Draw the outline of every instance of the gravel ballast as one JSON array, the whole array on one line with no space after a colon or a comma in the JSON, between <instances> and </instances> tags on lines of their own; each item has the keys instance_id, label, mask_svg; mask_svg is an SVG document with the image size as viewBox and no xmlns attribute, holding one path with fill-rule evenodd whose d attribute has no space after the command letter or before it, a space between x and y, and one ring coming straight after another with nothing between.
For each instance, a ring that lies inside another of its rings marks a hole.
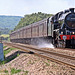
<instances>
[{"instance_id":1,"label":"gravel ballast","mask_svg":"<svg viewBox=\"0 0 75 75\"><path fill-rule=\"evenodd\" d=\"M60 64L53 62L49 60L45 59L41 57L35 56L37 55L27 53L19 50L14 50L16 51L12 50L11 52L6 55L6 57L10 57L8 56L13 55L17 53L18 54L20 54L18 56L9 62L4 64L0 65L0 75L11 75L12 73L12 69L21 70L20 72L14 73L14 75L75 75L75 70L70 68L70 67Z\"/></svg>"}]
</instances>

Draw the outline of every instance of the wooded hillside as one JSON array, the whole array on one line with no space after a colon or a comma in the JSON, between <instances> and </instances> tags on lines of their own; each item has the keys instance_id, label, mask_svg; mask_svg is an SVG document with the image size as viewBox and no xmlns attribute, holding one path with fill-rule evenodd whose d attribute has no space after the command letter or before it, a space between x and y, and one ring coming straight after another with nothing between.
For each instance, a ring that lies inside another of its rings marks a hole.
<instances>
[{"instance_id":1,"label":"wooded hillside","mask_svg":"<svg viewBox=\"0 0 75 75\"><path fill-rule=\"evenodd\" d=\"M8 28L9 30L13 30L14 28L19 22L22 17L20 16L8 16L0 15L0 27L1 29Z\"/></svg>"},{"instance_id":2,"label":"wooded hillside","mask_svg":"<svg viewBox=\"0 0 75 75\"><path fill-rule=\"evenodd\" d=\"M23 19L22 17L21 20L18 25L13 29L16 30L20 28L28 25L41 20L48 17L52 16L52 14L47 14L40 12L36 13L33 13L29 15L25 15Z\"/></svg>"}]
</instances>

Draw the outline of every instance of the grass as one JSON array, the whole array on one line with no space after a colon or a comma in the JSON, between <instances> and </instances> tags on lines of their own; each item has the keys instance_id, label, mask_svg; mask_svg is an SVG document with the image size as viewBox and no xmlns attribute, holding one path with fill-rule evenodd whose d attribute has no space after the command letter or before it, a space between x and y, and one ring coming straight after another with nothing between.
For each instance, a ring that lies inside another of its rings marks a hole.
<instances>
[{"instance_id":1,"label":"grass","mask_svg":"<svg viewBox=\"0 0 75 75\"><path fill-rule=\"evenodd\" d=\"M8 50L4 50L4 55L5 55L12 51L13 50L17 49L15 48L9 48Z\"/></svg>"},{"instance_id":2,"label":"grass","mask_svg":"<svg viewBox=\"0 0 75 75\"><path fill-rule=\"evenodd\" d=\"M29 63L28 61L27 65L28 67L31 63L32 66L35 62L31 60L29 60Z\"/></svg>"},{"instance_id":3,"label":"grass","mask_svg":"<svg viewBox=\"0 0 75 75\"><path fill-rule=\"evenodd\" d=\"M2 34L1 36L5 38L9 37L9 34Z\"/></svg>"},{"instance_id":4,"label":"grass","mask_svg":"<svg viewBox=\"0 0 75 75\"><path fill-rule=\"evenodd\" d=\"M4 69L6 70L0 70L0 74L2 71L2 73L8 73L8 70ZM0 75L2 75L4 74L1 74Z\"/></svg>"},{"instance_id":5,"label":"grass","mask_svg":"<svg viewBox=\"0 0 75 75\"><path fill-rule=\"evenodd\" d=\"M10 41L9 34L3 34L0 36L4 38L4 40L6 40Z\"/></svg>"},{"instance_id":6,"label":"grass","mask_svg":"<svg viewBox=\"0 0 75 75\"><path fill-rule=\"evenodd\" d=\"M0 61L0 65L4 65L5 63L5 61Z\"/></svg>"},{"instance_id":7,"label":"grass","mask_svg":"<svg viewBox=\"0 0 75 75\"><path fill-rule=\"evenodd\" d=\"M18 54L14 56L9 59L2 61L0 61L0 65L4 65L4 64L9 62L19 56L19 54Z\"/></svg>"},{"instance_id":8,"label":"grass","mask_svg":"<svg viewBox=\"0 0 75 75\"><path fill-rule=\"evenodd\" d=\"M46 62L43 62L48 66L50 66L50 64Z\"/></svg>"},{"instance_id":9,"label":"grass","mask_svg":"<svg viewBox=\"0 0 75 75\"><path fill-rule=\"evenodd\" d=\"M8 46L3 46L3 49L7 47Z\"/></svg>"},{"instance_id":10,"label":"grass","mask_svg":"<svg viewBox=\"0 0 75 75\"><path fill-rule=\"evenodd\" d=\"M20 55L18 52L17 57Z\"/></svg>"},{"instance_id":11,"label":"grass","mask_svg":"<svg viewBox=\"0 0 75 75\"><path fill-rule=\"evenodd\" d=\"M14 59L19 56L19 52L18 54L13 56L9 59L6 59L4 61L0 61L0 65L3 65L8 62ZM17 49L15 48L9 48L8 50L4 50L4 59L5 57L5 55L12 51L13 50ZM3 47L6 48L6 46Z\"/></svg>"},{"instance_id":12,"label":"grass","mask_svg":"<svg viewBox=\"0 0 75 75\"><path fill-rule=\"evenodd\" d=\"M10 38L8 36L8 40L10 43Z\"/></svg>"},{"instance_id":13,"label":"grass","mask_svg":"<svg viewBox=\"0 0 75 75\"><path fill-rule=\"evenodd\" d=\"M8 70L5 69L4 72L7 73L8 73Z\"/></svg>"},{"instance_id":14,"label":"grass","mask_svg":"<svg viewBox=\"0 0 75 75\"><path fill-rule=\"evenodd\" d=\"M50 60L47 61L50 62Z\"/></svg>"},{"instance_id":15,"label":"grass","mask_svg":"<svg viewBox=\"0 0 75 75\"><path fill-rule=\"evenodd\" d=\"M28 72L30 71L23 71L25 72L24 75L28 75Z\"/></svg>"},{"instance_id":16,"label":"grass","mask_svg":"<svg viewBox=\"0 0 75 75\"><path fill-rule=\"evenodd\" d=\"M21 69L18 69L18 70L14 68L11 69L11 74L13 74L21 72Z\"/></svg>"}]
</instances>

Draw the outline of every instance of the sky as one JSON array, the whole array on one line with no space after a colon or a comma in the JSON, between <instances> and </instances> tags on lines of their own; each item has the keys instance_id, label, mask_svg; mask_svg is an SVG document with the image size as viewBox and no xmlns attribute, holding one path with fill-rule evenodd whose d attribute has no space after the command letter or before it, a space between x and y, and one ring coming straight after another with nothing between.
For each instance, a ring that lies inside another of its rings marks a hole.
<instances>
[{"instance_id":1,"label":"sky","mask_svg":"<svg viewBox=\"0 0 75 75\"><path fill-rule=\"evenodd\" d=\"M0 0L0 15L4 15L19 16L23 16L27 14L30 14L40 12L51 14L56 14L58 12L66 10L64 9L75 8L75 0Z\"/></svg>"}]
</instances>

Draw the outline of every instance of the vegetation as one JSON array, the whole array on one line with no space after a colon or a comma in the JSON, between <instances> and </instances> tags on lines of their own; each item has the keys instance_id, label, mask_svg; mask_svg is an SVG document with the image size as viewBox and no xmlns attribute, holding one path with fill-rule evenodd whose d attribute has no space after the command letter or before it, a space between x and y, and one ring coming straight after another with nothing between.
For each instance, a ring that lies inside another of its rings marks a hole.
<instances>
[{"instance_id":1,"label":"vegetation","mask_svg":"<svg viewBox=\"0 0 75 75\"><path fill-rule=\"evenodd\" d=\"M10 41L9 34L2 34L1 37L2 37L2 41L5 40L6 40Z\"/></svg>"},{"instance_id":2,"label":"vegetation","mask_svg":"<svg viewBox=\"0 0 75 75\"><path fill-rule=\"evenodd\" d=\"M5 28L0 28L0 35L3 34L9 34L10 30L11 29ZM0 27L1 27L1 26L0 25Z\"/></svg>"},{"instance_id":3,"label":"vegetation","mask_svg":"<svg viewBox=\"0 0 75 75\"><path fill-rule=\"evenodd\" d=\"M4 28L2 29L7 28L11 30L16 26L22 17L20 16L1 16L0 14L0 28Z\"/></svg>"},{"instance_id":4,"label":"vegetation","mask_svg":"<svg viewBox=\"0 0 75 75\"><path fill-rule=\"evenodd\" d=\"M3 46L3 49L7 47L8 46Z\"/></svg>"},{"instance_id":5,"label":"vegetation","mask_svg":"<svg viewBox=\"0 0 75 75\"><path fill-rule=\"evenodd\" d=\"M22 17L20 16L1 16L0 14L0 35L3 34L9 34L10 30L13 30L14 28L19 22Z\"/></svg>"},{"instance_id":6,"label":"vegetation","mask_svg":"<svg viewBox=\"0 0 75 75\"><path fill-rule=\"evenodd\" d=\"M5 38L9 37L9 34L2 34L1 36Z\"/></svg>"},{"instance_id":7,"label":"vegetation","mask_svg":"<svg viewBox=\"0 0 75 75\"><path fill-rule=\"evenodd\" d=\"M5 63L5 61L0 61L0 65L4 65Z\"/></svg>"},{"instance_id":8,"label":"vegetation","mask_svg":"<svg viewBox=\"0 0 75 75\"><path fill-rule=\"evenodd\" d=\"M11 58L7 59L3 60L5 61L0 61L0 65L3 65L8 62L14 59L19 56L19 52L17 55L13 55ZM5 59L5 55L12 51L13 50L17 49L15 48L9 48L6 50L4 50L4 57ZM7 47L8 46L4 46L3 49Z\"/></svg>"},{"instance_id":9,"label":"vegetation","mask_svg":"<svg viewBox=\"0 0 75 75\"><path fill-rule=\"evenodd\" d=\"M11 74L13 74L21 72L21 69L18 69L18 70L14 68L11 69Z\"/></svg>"},{"instance_id":10,"label":"vegetation","mask_svg":"<svg viewBox=\"0 0 75 75\"><path fill-rule=\"evenodd\" d=\"M25 15L23 19L22 17L21 20L17 26L15 26L14 30L16 30L20 28L28 25L41 20L45 18L47 18L53 15L51 14L47 14L39 12L37 13L33 13L29 15Z\"/></svg>"},{"instance_id":11,"label":"vegetation","mask_svg":"<svg viewBox=\"0 0 75 75\"><path fill-rule=\"evenodd\" d=\"M45 18L47 18L51 16L52 16L52 14L48 14L40 12L36 13L34 13L27 15L23 16L25 17L17 16L0 16L0 35L3 34L9 34L10 31L12 31L16 30L20 28L28 25L41 20Z\"/></svg>"},{"instance_id":12,"label":"vegetation","mask_svg":"<svg viewBox=\"0 0 75 75\"><path fill-rule=\"evenodd\" d=\"M8 70L5 69L4 72L7 73L8 73Z\"/></svg>"},{"instance_id":13,"label":"vegetation","mask_svg":"<svg viewBox=\"0 0 75 75\"><path fill-rule=\"evenodd\" d=\"M24 75L28 75L28 72L30 71L23 71L25 72Z\"/></svg>"},{"instance_id":14,"label":"vegetation","mask_svg":"<svg viewBox=\"0 0 75 75\"><path fill-rule=\"evenodd\" d=\"M50 64L46 62L43 62L47 65L45 66L50 66Z\"/></svg>"},{"instance_id":15,"label":"vegetation","mask_svg":"<svg viewBox=\"0 0 75 75\"><path fill-rule=\"evenodd\" d=\"M13 50L17 49L15 48L9 48L8 50L4 50L4 55L5 55L12 51Z\"/></svg>"},{"instance_id":16,"label":"vegetation","mask_svg":"<svg viewBox=\"0 0 75 75\"><path fill-rule=\"evenodd\" d=\"M6 70L0 70L0 75L8 75L6 74L1 74L1 72L4 73L8 73L8 70L4 69Z\"/></svg>"}]
</instances>

